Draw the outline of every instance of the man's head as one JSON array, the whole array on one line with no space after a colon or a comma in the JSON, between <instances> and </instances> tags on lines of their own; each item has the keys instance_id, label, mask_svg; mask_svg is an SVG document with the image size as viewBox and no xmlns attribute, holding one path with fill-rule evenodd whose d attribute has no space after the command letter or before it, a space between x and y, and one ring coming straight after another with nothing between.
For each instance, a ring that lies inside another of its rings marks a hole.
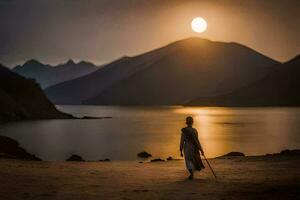
<instances>
[{"instance_id":1,"label":"man's head","mask_svg":"<svg viewBox=\"0 0 300 200\"><path fill-rule=\"evenodd\" d=\"M194 121L192 117L190 116L189 115L186 119L186 123L188 126L192 126L193 125L193 121Z\"/></svg>"}]
</instances>

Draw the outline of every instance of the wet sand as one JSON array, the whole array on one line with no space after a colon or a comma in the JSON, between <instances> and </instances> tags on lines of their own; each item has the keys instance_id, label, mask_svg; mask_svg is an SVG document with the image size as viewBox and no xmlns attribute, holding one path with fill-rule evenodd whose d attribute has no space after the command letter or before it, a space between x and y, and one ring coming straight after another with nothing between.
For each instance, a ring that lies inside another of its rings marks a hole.
<instances>
[{"instance_id":1,"label":"wet sand","mask_svg":"<svg viewBox=\"0 0 300 200\"><path fill-rule=\"evenodd\" d=\"M162 199L214 199L222 200L229 199L300 199L300 156L262 156L258 157L252 157L212 159L210 161L218 177L218 181L215 180L205 162L206 169L196 174L194 180L190 180L186 179L187 175L183 161L173 161L152 163L124 162L45 162L23 161L8 159L0 159L0 199L68 199L72 200L103 199Z\"/></svg>"}]
</instances>

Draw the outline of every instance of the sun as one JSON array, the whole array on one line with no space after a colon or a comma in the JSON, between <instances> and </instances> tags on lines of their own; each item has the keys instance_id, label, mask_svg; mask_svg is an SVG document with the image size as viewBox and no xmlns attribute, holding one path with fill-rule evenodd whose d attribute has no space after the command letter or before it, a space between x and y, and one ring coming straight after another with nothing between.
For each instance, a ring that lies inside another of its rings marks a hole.
<instances>
[{"instance_id":1,"label":"sun","mask_svg":"<svg viewBox=\"0 0 300 200\"><path fill-rule=\"evenodd\" d=\"M192 30L195 32L200 33L204 32L207 28L207 22L201 17L197 17L193 19L191 23Z\"/></svg>"}]
</instances>

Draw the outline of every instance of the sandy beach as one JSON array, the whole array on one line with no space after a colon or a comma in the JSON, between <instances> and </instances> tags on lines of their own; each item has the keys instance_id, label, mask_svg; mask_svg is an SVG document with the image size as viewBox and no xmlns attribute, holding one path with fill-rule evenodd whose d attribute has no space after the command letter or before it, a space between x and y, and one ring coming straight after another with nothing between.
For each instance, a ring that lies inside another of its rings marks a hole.
<instances>
[{"instance_id":1,"label":"sandy beach","mask_svg":"<svg viewBox=\"0 0 300 200\"><path fill-rule=\"evenodd\" d=\"M206 169L195 175L195 180L188 180L183 160L151 163L150 162L138 163L137 161L123 162L111 161L113 162L48 162L24 161L9 159L0 159L0 199L100 199L191 199L218 199L222 200L229 199L300 199L300 169L299 171L300 160L300 156L256 156L252 157L245 157L210 159L211 164L215 170L219 180L217 182L205 162Z\"/></svg>"}]
</instances>

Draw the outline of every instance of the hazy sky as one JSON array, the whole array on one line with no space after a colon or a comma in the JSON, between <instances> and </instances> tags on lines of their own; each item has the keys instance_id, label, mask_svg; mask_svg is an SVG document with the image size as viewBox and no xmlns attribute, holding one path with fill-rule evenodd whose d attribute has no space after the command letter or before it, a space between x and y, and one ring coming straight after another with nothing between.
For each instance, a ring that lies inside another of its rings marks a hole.
<instances>
[{"instance_id":1,"label":"hazy sky","mask_svg":"<svg viewBox=\"0 0 300 200\"><path fill-rule=\"evenodd\" d=\"M63 62L70 58L76 60L82 59L100 64L108 62L125 55L135 55L167 44L174 41L193 36L198 36L217 41L234 41L250 47L279 61L285 61L300 53L300 0L160 0L0 0L0 62L10 67L22 63L27 59L34 58L46 63L54 64ZM191 20L200 15L208 21L208 28L206 32L201 34L193 33L190 27Z\"/></svg>"}]
</instances>

